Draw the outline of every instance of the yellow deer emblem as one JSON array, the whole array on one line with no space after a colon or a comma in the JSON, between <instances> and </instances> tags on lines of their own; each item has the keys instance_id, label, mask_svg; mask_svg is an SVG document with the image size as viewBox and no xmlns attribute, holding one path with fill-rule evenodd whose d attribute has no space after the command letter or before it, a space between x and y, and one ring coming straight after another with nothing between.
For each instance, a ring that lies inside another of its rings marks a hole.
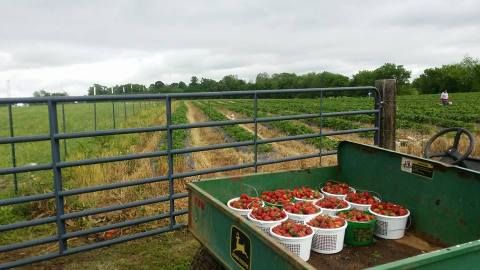
<instances>
[{"instance_id":1,"label":"yellow deer emblem","mask_svg":"<svg viewBox=\"0 0 480 270\"><path fill-rule=\"evenodd\" d=\"M240 236L238 232L236 234L236 239L235 250L234 248L233 252L237 251L243 254L248 258L248 256L245 250L245 245L240 243Z\"/></svg>"}]
</instances>

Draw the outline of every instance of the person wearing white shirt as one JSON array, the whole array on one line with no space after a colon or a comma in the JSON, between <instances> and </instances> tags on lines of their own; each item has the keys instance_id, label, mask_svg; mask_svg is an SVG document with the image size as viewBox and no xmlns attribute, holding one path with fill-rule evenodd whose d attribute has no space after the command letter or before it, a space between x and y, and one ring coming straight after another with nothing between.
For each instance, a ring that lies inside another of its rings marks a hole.
<instances>
[{"instance_id":1,"label":"person wearing white shirt","mask_svg":"<svg viewBox=\"0 0 480 270\"><path fill-rule=\"evenodd\" d=\"M444 90L441 94L441 99L442 105L449 105L449 96L447 90Z\"/></svg>"}]
</instances>

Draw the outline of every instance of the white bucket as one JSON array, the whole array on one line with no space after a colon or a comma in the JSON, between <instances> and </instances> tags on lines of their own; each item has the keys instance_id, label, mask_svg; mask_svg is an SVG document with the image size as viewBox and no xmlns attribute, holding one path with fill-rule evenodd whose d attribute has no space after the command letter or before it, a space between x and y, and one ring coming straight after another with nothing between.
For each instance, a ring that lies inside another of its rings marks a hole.
<instances>
[{"instance_id":1,"label":"white bucket","mask_svg":"<svg viewBox=\"0 0 480 270\"><path fill-rule=\"evenodd\" d=\"M389 216L378 214L371 210L371 207L369 207L368 211L376 217L377 221L375 226L374 235L381 238L386 239L399 239L403 237L405 233L407 222L411 212L407 209L407 215L401 216Z\"/></svg>"},{"instance_id":2,"label":"white bucket","mask_svg":"<svg viewBox=\"0 0 480 270\"><path fill-rule=\"evenodd\" d=\"M314 233L311 249L315 252L323 254L332 254L340 252L343 249L344 243L345 232L348 225L347 221L345 219L345 223L342 227L331 229L318 228L313 226L307 225L311 227ZM312 218L305 221L305 224L311 220Z\"/></svg>"},{"instance_id":3,"label":"white bucket","mask_svg":"<svg viewBox=\"0 0 480 270\"><path fill-rule=\"evenodd\" d=\"M253 210L251 209L241 209L235 208L230 205L230 203L239 199L241 198L239 197L237 197L232 199L227 202L227 207L233 211L234 212L239 214L245 218L247 218L248 214ZM262 206L264 206L264 202L262 200Z\"/></svg>"},{"instance_id":4,"label":"white bucket","mask_svg":"<svg viewBox=\"0 0 480 270\"><path fill-rule=\"evenodd\" d=\"M359 204L347 201L351 206L352 209L356 209L362 211L368 211L371 205L369 204ZM378 202L380 202L380 199L374 196L372 197Z\"/></svg>"},{"instance_id":5,"label":"white bucket","mask_svg":"<svg viewBox=\"0 0 480 270\"><path fill-rule=\"evenodd\" d=\"M313 214L307 215L303 214L299 214L289 213L288 211L284 211L287 213L288 218L292 220L297 223L304 224L305 219L306 220L309 220L314 217L320 214L322 214L322 209L318 207L315 208L317 208L321 211L318 212Z\"/></svg>"},{"instance_id":6,"label":"white bucket","mask_svg":"<svg viewBox=\"0 0 480 270\"><path fill-rule=\"evenodd\" d=\"M265 221L256 219L251 215L251 211L247 216L250 221L257 227L268 234L270 233L270 228L280 224L285 221L288 220L288 215L286 215L283 219L275 221ZM283 210L282 210L282 211L286 212Z\"/></svg>"},{"instance_id":7,"label":"white bucket","mask_svg":"<svg viewBox=\"0 0 480 270\"><path fill-rule=\"evenodd\" d=\"M283 245L293 253L295 254L305 261L307 261L310 257L310 252L312 244L312 240L314 235L314 233L307 236L301 237L287 237L276 234L273 231L273 225L270 229L270 235L275 238Z\"/></svg>"},{"instance_id":8,"label":"white bucket","mask_svg":"<svg viewBox=\"0 0 480 270\"><path fill-rule=\"evenodd\" d=\"M345 194L346 195L340 194L335 194L329 193L323 190L323 186L321 189L321 192L327 197L334 197L340 199L345 199L347 195ZM350 187L351 192L355 193L357 191L352 187Z\"/></svg>"},{"instance_id":9,"label":"white bucket","mask_svg":"<svg viewBox=\"0 0 480 270\"><path fill-rule=\"evenodd\" d=\"M327 208L323 208L317 205L316 206L322 209L322 214L333 216L336 216L337 212L341 211L348 210L351 208L351 204L347 201L348 206L344 208L333 209Z\"/></svg>"}]
</instances>

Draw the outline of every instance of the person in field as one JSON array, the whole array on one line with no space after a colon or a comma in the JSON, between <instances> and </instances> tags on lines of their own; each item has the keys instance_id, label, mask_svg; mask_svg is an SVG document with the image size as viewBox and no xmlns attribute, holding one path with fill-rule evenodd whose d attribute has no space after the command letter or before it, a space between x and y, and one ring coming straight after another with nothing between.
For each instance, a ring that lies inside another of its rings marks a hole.
<instances>
[{"instance_id":1,"label":"person in field","mask_svg":"<svg viewBox=\"0 0 480 270\"><path fill-rule=\"evenodd\" d=\"M447 90L444 90L441 94L441 101L443 106L449 105L449 96Z\"/></svg>"}]
</instances>

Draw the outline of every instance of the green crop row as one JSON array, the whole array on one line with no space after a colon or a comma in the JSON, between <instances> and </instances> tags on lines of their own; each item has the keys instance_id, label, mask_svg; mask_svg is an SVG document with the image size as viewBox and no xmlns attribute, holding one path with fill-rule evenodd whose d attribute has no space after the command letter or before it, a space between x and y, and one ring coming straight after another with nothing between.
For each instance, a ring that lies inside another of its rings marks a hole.
<instances>
[{"instance_id":1,"label":"green crop row","mask_svg":"<svg viewBox=\"0 0 480 270\"><path fill-rule=\"evenodd\" d=\"M236 141L253 141L255 136L252 133L237 125L229 125L221 127L227 136L228 136ZM210 120L215 121L223 121L230 120L226 116L205 104L201 102L194 102L194 105L200 109ZM272 146L268 144L262 144L257 146L260 152L268 152L272 150ZM259 138L257 136L257 141Z\"/></svg>"},{"instance_id":2,"label":"green crop row","mask_svg":"<svg viewBox=\"0 0 480 270\"><path fill-rule=\"evenodd\" d=\"M184 102L180 101L179 105L177 106L172 114L172 123L175 124L184 124L188 123L187 115L188 109ZM176 129L178 130L174 130L172 135L173 139L173 148L176 149L181 149L185 147L185 143L188 136L188 130L184 129Z\"/></svg>"},{"instance_id":3,"label":"green crop row","mask_svg":"<svg viewBox=\"0 0 480 270\"><path fill-rule=\"evenodd\" d=\"M308 134L316 134L317 132L311 128L306 125L289 121L271 121L267 125L275 129L284 133L289 136L294 136ZM325 149L330 150L334 149L338 146L338 142L325 137L322 138L311 138L304 140L309 144L313 145L318 149ZM234 103L213 103L217 106L223 107L227 109L244 115L247 117L253 118L255 113L246 106L239 106ZM261 111L257 113L257 117L268 117L267 113Z\"/></svg>"}]
</instances>

